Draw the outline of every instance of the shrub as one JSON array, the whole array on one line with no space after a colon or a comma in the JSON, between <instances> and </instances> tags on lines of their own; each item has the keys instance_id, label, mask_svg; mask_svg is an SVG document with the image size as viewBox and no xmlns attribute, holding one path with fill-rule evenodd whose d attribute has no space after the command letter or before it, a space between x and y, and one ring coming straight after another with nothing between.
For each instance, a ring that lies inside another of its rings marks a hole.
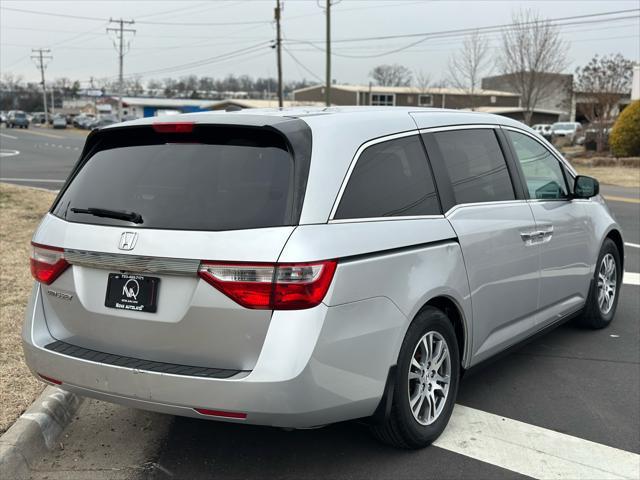
<instances>
[{"instance_id":1,"label":"shrub","mask_svg":"<svg viewBox=\"0 0 640 480\"><path fill-rule=\"evenodd\" d=\"M619 157L640 156L640 100L636 100L625 108L619 116L612 129L609 139L609 144L612 152L615 156Z\"/></svg>"}]
</instances>

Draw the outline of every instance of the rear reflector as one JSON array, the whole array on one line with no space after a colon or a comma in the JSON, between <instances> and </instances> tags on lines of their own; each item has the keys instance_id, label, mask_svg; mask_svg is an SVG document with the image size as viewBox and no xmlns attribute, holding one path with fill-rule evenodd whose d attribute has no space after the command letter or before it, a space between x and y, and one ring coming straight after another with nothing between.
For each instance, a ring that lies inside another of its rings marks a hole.
<instances>
[{"instance_id":1,"label":"rear reflector","mask_svg":"<svg viewBox=\"0 0 640 480\"><path fill-rule=\"evenodd\" d=\"M247 419L247 413L235 412L231 412L215 410L206 409L198 408L194 408L194 410L203 415L219 417L241 419Z\"/></svg>"},{"instance_id":2,"label":"rear reflector","mask_svg":"<svg viewBox=\"0 0 640 480\"><path fill-rule=\"evenodd\" d=\"M40 374L38 374L40 378L49 383L51 383L57 385L61 385L63 382L59 380Z\"/></svg>"},{"instance_id":3,"label":"rear reflector","mask_svg":"<svg viewBox=\"0 0 640 480\"><path fill-rule=\"evenodd\" d=\"M157 122L152 124L154 131L158 133L192 133L194 126L194 122Z\"/></svg>"},{"instance_id":4,"label":"rear reflector","mask_svg":"<svg viewBox=\"0 0 640 480\"><path fill-rule=\"evenodd\" d=\"M252 309L291 310L312 308L322 302L331 283L337 264L335 260L291 264L243 263L222 263L207 261L201 262L198 276L242 306Z\"/></svg>"},{"instance_id":5,"label":"rear reflector","mask_svg":"<svg viewBox=\"0 0 640 480\"><path fill-rule=\"evenodd\" d=\"M64 257L64 251L62 248L49 246L38 244L32 242L32 250L30 260L31 271L34 278L40 282L49 285L65 271L69 266Z\"/></svg>"}]
</instances>

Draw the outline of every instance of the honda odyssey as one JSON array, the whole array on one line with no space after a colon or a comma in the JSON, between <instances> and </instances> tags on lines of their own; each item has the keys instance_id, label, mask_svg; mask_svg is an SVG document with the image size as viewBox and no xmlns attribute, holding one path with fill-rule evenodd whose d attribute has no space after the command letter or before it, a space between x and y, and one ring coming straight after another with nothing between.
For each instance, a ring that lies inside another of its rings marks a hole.
<instances>
[{"instance_id":1,"label":"honda odyssey","mask_svg":"<svg viewBox=\"0 0 640 480\"><path fill-rule=\"evenodd\" d=\"M623 269L622 232L602 199L596 179L578 175L553 146L520 122L488 114L430 109L357 107L198 113L135 120L93 131L58 197L33 236L31 268L35 281L25 320L23 337L26 360L36 377L71 392L137 408L204 419L292 428L308 428L365 417L378 439L403 448L423 448L438 437L450 418L462 373L530 337L572 318L589 328L605 328L615 315Z\"/></svg>"}]
</instances>

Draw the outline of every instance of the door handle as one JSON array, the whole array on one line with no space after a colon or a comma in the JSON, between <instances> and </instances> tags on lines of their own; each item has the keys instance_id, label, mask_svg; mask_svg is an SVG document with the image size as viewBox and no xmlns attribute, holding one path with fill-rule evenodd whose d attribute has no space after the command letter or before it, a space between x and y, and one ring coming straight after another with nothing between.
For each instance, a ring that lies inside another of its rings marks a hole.
<instances>
[{"instance_id":1,"label":"door handle","mask_svg":"<svg viewBox=\"0 0 640 480\"><path fill-rule=\"evenodd\" d=\"M536 242L537 236L539 232L535 231L530 231L532 232L521 232L520 235L526 246L531 246L535 244L536 244Z\"/></svg>"},{"instance_id":2,"label":"door handle","mask_svg":"<svg viewBox=\"0 0 640 480\"><path fill-rule=\"evenodd\" d=\"M539 232L541 235L541 243L546 243L550 241L551 241L553 234L554 228L552 224L548 224L541 226Z\"/></svg>"},{"instance_id":3,"label":"door handle","mask_svg":"<svg viewBox=\"0 0 640 480\"><path fill-rule=\"evenodd\" d=\"M553 225L543 227L542 229L528 232L520 232L521 239L525 242L525 245L529 246L549 242L553 234Z\"/></svg>"}]
</instances>

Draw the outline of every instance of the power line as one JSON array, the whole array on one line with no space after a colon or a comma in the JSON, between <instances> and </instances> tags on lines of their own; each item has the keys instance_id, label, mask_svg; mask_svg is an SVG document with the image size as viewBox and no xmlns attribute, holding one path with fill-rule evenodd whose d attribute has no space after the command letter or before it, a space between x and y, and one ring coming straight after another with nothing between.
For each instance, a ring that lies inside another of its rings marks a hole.
<instances>
[{"instance_id":1,"label":"power line","mask_svg":"<svg viewBox=\"0 0 640 480\"><path fill-rule=\"evenodd\" d=\"M349 58L376 58L403 51L434 38L439 39L464 36L479 31L484 34L493 33L499 33L513 28L512 24L507 25L487 26L483 27L451 30L419 34L421 38L404 46L392 49L381 53L364 55L353 55L337 53L333 53L334 56ZM634 16L624 16L615 18L599 19L560 23L552 23L552 25L560 27L564 26L589 24L598 23L608 23L638 17ZM326 50L316 44L320 42L300 40L290 40L289 43L300 43L309 45L321 52L326 52ZM418 34L408 34L408 35L377 37L380 41L394 38L416 37ZM564 17L567 18L582 18L585 16L578 16L576 17ZM342 40L346 42L352 40ZM372 40L371 36L368 40ZM640 12L640 9L635 10Z\"/></svg>"},{"instance_id":2,"label":"power line","mask_svg":"<svg viewBox=\"0 0 640 480\"><path fill-rule=\"evenodd\" d=\"M264 41L254 45L215 56L183 64L146 71L129 74L128 76L141 76L152 75L160 73L171 72L182 70L186 70L234 58L256 52L270 45L270 41Z\"/></svg>"},{"instance_id":3,"label":"power line","mask_svg":"<svg viewBox=\"0 0 640 480\"><path fill-rule=\"evenodd\" d=\"M445 30L433 32L427 32L407 34L400 34L380 36L346 38L333 40L333 43L341 43L386 40L402 38L413 38L437 36L447 34L462 34L477 31L481 33L486 30L505 29L513 28L515 26L512 24L505 24L449 30ZM633 12L640 12L640 9L630 9L589 14L561 17L543 20L546 23L550 23L561 22L565 20L572 20L584 18L607 16ZM520 26L534 25L536 21L531 22L524 22L518 25ZM616 20L614 19L602 19L597 22ZM620 18L634 18L637 16L628 16ZM560 25L569 25L574 23L565 23Z\"/></svg>"},{"instance_id":4,"label":"power line","mask_svg":"<svg viewBox=\"0 0 640 480\"><path fill-rule=\"evenodd\" d=\"M44 73L47 66L45 62L47 60L51 60L54 58L50 55L51 49L38 48L40 49L32 49L32 52L36 54L31 56L31 58L37 61L37 66L41 73L41 79L43 94L43 104L45 119L45 124L48 125L48 116L47 103L46 92L45 75Z\"/></svg>"},{"instance_id":5,"label":"power line","mask_svg":"<svg viewBox=\"0 0 640 480\"><path fill-rule=\"evenodd\" d=\"M151 21L138 21L139 24L151 25L174 26L222 26L267 24L271 23L270 21L258 20L254 21L224 22L173 22ZM62 18L66 18L78 20L99 21L109 21L105 18L64 14L49 12L38 11L2 6L1 10L11 11L36 15L57 17Z\"/></svg>"},{"instance_id":6,"label":"power line","mask_svg":"<svg viewBox=\"0 0 640 480\"><path fill-rule=\"evenodd\" d=\"M125 31L127 33L135 34L136 30L124 28L124 25L131 25L135 23L133 20L124 20L121 18L118 20L109 19L109 22L118 24L119 28L106 28L107 33L114 32L118 35L118 42L119 72L119 84L118 91L119 99L118 120L122 122L122 114L123 106L122 102L123 90L123 62L125 53L124 40Z\"/></svg>"},{"instance_id":7,"label":"power line","mask_svg":"<svg viewBox=\"0 0 640 480\"><path fill-rule=\"evenodd\" d=\"M188 10L197 9L202 6L208 4L210 2L202 2L195 5L187 6L188 7L182 6L168 10L161 11L146 15L138 15L137 18L139 19L143 18L147 18L161 16L171 13L179 12L183 13ZM189 12L190 15L193 12Z\"/></svg>"},{"instance_id":8,"label":"power line","mask_svg":"<svg viewBox=\"0 0 640 480\"><path fill-rule=\"evenodd\" d=\"M313 77L320 82L324 81L323 80L323 79L308 68L300 61L295 56L290 50L285 47L283 47L284 51L289 55L294 62L308 73Z\"/></svg>"},{"instance_id":9,"label":"power line","mask_svg":"<svg viewBox=\"0 0 640 480\"><path fill-rule=\"evenodd\" d=\"M22 13L35 14L35 15L48 16L81 20L98 21L107 21L107 19L98 17L80 16L77 15L61 14L50 12L43 12L24 9L2 6L4 7L0 7L0 10L13 11Z\"/></svg>"}]
</instances>

